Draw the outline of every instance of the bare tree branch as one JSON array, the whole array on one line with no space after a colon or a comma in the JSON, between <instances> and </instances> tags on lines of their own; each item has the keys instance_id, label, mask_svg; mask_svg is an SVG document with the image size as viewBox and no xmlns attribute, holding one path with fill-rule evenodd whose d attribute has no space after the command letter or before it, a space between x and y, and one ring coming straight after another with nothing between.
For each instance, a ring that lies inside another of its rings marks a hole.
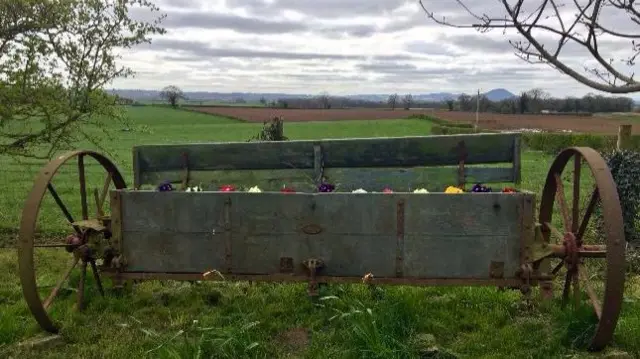
<instances>
[{"instance_id":1,"label":"bare tree branch","mask_svg":"<svg viewBox=\"0 0 640 359\"><path fill-rule=\"evenodd\" d=\"M621 94L640 91L640 82L634 79L633 69L625 69L620 67L633 67L640 52L640 46L635 40L640 38L640 11L634 0L572 0L563 2L559 0L531 0L526 2L534 10L526 11L525 0L500 0L503 14L480 14L475 12L462 0L454 0L471 18L471 23L461 24L452 22L443 17L439 19L434 11L430 11L424 1L419 0L420 5L429 19L441 25L457 28L473 28L483 33L494 29L515 30L524 40L509 41L517 56L523 60L532 63L545 63L591 88L605 92ZM560 58L568 43L573 43L586 50L590 56L598 65L585 67L581 73L568 61ZM631 40L630 48L632 53L625 60L616 61L601 52L600 39L616 39ZM608 25L603 24L605 20L603 14L606 9L615 13L615 23L620 24L626 20L638 26L638 33L633 33L623 30L617 30ZM549 47L544 46L548 35L554 36L556 45ZM568 21L566 9L572 10L573 21ZM549 19L556 19L557 25L549 24Z\"/></svg>"}]
</instances>

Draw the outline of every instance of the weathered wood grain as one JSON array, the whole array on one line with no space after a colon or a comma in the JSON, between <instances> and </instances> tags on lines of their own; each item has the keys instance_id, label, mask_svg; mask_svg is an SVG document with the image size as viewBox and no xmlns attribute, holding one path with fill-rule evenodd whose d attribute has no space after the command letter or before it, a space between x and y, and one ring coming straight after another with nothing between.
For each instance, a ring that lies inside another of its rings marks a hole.
<instances>
[{"instance_id":1,"label":"weathered wood grain","mask_svg":"<svg viewBox=\"0 0 640 359\"><path fill-rule=\"evenodd\" d=\"M520 263L521 219L524 205L532 205L535 201L523 201L529 194L474 193L460 194L363 194L343 193L313 194L181 192L122 191L122 238L125 257L129 264L127 271L198 272L214 269L224 272L227 264L234 274L271 274L280 272L280 258L289 257L293 259L295 274L303 274L302 261L312 257L322 259L327 264L322 274L336 276L361 276L368 272L381 276L392 277L396 275L396 252L399 230L396 219L398 201L404 201L404 226L401 230L402 250L402 272L404 276L426 278L488 278L490 261L504 262L506 276L514 275ZM224 227L224 201L230 201L228 232ZM303 229L310 225L320 229L307 234ZM225 248L224 241L231 240L230 248ZM225 254L231 254L229 264L225 260Z\"/></svg>"},{"instance_id":2,"label":"weathered wood grain","mask_svg":"<svg viewBox=\"0 0 640 359\"><path fill-rule=\"evenodd\" d=\"M143 177L150 172L170 172L183 170L183 155L188 155L190 171L282 169L315 169L315 175L318 171L318 157L321 157L323 168L400 167L454 165L458 163L458 148L462 140L468 153L465 164L481 164L510 162L514 161L514 151L519 134L473 134L464 135L347 139L330 139L309 141L218 143L167 145L147 145L134 147L134 178L136 187L145 183Z\"/></svg>"}]
</instances>

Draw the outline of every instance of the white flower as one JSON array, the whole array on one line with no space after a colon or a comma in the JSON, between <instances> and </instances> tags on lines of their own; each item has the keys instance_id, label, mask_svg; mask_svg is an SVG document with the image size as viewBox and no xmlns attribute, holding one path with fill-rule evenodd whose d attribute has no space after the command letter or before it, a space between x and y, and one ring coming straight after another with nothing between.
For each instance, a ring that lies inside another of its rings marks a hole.
<instances>
[{"instance_id":1,"label":"white flower","mask_svg":"<svg viewBox=\"0 0 640 359\"><path fill-rule=\"evenodd\" d=\"M202 188L198 186L194 186L196 187L187 187L186 192L201 192L202 190Z\"/></svg>"},{"instance_id":2,"label":"white flower","mask_svg":"<svg viewBox=\"0 0 640 359\"><path fill-rule=\"evenodd\" d=\"M428 190L427 190L423 188L420 188L415 190L414 189L413 193L429 193Z\"/></svg>"},{"instance_id":3,"label":"white flower","mask_svg":"<svg viewBox=\"0 0 640 359\"><path fill-rule=\"evenodd\" d=\"M253 192L255 193L262 192L260 188L258 186L254 186L254 187L249 188L248 192Z\"/></svg>"},{"instance_id":4,"label":"white flower","mask_svg":"<svg viewBox=\"0 0 640 359\"><path fill-rule=\"evenodd\" d=\"M352 193L367 193L367 191L361 188L355 190L353 190Z\"/></svg>"}]
</instances>

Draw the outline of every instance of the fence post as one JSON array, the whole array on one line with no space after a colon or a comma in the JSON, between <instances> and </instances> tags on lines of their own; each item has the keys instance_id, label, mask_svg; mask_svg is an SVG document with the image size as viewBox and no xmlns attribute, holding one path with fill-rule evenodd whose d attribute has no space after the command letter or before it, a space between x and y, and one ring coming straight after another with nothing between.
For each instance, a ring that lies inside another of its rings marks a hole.
<instances>
[{"instance_id":1,"label":"fence post","mask_svg":"<svg viewBox=\"0 0 640 359\"><path fill-rule=\"evenodd\" d=\"M620 150L625 150L630 149L631 141L632 125L626 124L624 125L620 125L619 127L617 141L617 149Z\"/></svg>"}]
</instances>

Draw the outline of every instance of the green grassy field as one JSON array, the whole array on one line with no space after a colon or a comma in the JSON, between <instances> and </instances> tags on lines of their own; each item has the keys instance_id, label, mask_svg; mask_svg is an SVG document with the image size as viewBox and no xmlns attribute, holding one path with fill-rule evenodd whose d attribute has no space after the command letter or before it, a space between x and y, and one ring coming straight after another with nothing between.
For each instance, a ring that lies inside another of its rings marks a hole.
<instances>
[{"instance_id":1,"label":"green grassy field","mask_svg":"<svg viewBox=\"0 0 640 359\"><path fill-rule=\"evenodd\" d=\"M535 301L533 306L524 306L518 291L499 291L495 288L438 288L386 287L373 294L364 285L333 285L323 289L323 300L312 304L306 295L306 285L262 284L207 282L196 284L173 282L136 284L118 297L111 293L102 299L97 293L92 280L88 280L87 307L84 313L73 312L73 290L64 291L54 304L52 316L64 319L62 334L68 344L54 349L25 350L14 344L41 332L25 305L18 278L15 249L0 249L0 357L31 358L209 358L418 358L420 352L437 345L441 355L448 354L463 358L578 358L591 356L583 348L591 319L585 308L561 310L557 299L547 306ZM262 124L248 124L209 115L156 107L131 107L128 113L138 126L146 125L148 130L115 133L118 139L104 143L127 182L131 183L131 147L135 144L246 140L258 132ZM421 120L398 120L394 121L357 121L334 123L285 123L285 134L292 139L424 135L430 133L431 123ZM0 244L12 246L25 198L42 163L37 161L18 162L0 157L6 193L0 197ZM621 350L640 357L640 292L637 278L630 278L622 315L610 351ZM522 155L523 177L521 188L540 193L552 157L526 150ZM67 264L68 253L49 249L37 258L38 274L46 281L56 281ZM42 229L53 236L64 228L59 210L50 200L42 209ZM64 168L54 182L62 198L78 193L77 181L71 168ZM89 180L101 181L99 168L89 167ZM74 286L79 276L71 277L70 287ZM88 144L78 144L78 148L93 148ZM71 208L77 210L77 203L71 202Z\"/></svg>"}]
</instances>

